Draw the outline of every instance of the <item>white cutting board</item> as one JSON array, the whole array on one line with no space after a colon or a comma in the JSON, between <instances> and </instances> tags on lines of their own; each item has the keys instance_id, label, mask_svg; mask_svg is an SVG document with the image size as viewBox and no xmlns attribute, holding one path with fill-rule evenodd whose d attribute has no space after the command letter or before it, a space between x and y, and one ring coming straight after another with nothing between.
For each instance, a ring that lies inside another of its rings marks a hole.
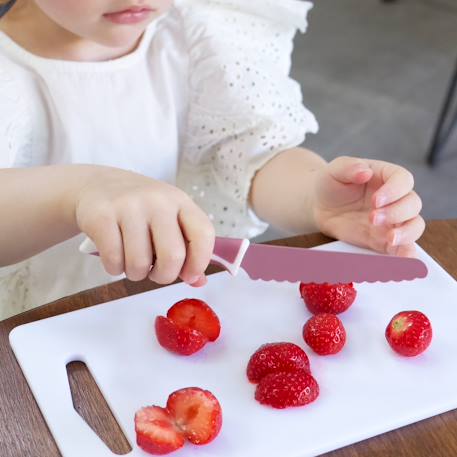
<instances>
[{"instance_id":1,"label":"white cutting board","mask_svg":"<svg viewBox=\"0 0 457 457\"><path fill-rule=\"evenodd\" d=\"M223 406L224 422L220 436L211 444L201 447L188 444L173 456L180 457L299 457L315 456L457 407L457 330L457 283L422 250L420 255L429 268L428 278L410 282L363 284L356 285L358 294L355 304L341 316L347 331L347 343L340 355L320 357L307 350L301 335L302 325L310 315L299 296L298 284L252 281L242 272L235 279L225 272L211 276L206 287L199 289L179 284L18 327L10 333L11 345L53 435L64 457L113 457L111 452L73 409L66 372L66 364L74 359L86 362L132 447L131 456L146 456L136 445L133 419L135 411L144 405L165 405L169 393L182 387L197 386L211 390ZM254 400L255 387L246 380L245 369L249 357L262 343L288 340L301 345L310 356L312 371L320 386L320 397L307 407L276 411L259 404ZM202 298L213 307L221 319L222 333L218 341L208 345L199 353L188 358L172 355L158 345L154 331L154 319L159 314L165 315L171 304L186 297ZM393 353L384 338L385 327L396 311L416 309L426 312L432 323L435 338L427 352L416 358L403 358ZM326 249L359 252L363 250L339 242L326 245Z\"/></svg>"}]
</instances>

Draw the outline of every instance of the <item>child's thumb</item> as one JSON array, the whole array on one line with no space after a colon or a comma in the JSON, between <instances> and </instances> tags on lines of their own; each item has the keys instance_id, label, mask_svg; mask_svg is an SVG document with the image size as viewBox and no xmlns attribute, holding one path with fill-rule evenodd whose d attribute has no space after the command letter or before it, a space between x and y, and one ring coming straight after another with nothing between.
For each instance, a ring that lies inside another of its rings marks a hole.
<instances>
[{"instance_id":1,"label":"child's thumb","mask_svg":"<svg viewBox=\"0 0 457 457\"><path fill-rule=\"evenodd\" d=\"M335 159L329 163L328 171L333 178L343 184L364 184L370 180L373 175L373 171L370 167L368 161L362 159L351 157L342 156Z\"/></svg>"}]
</instances>

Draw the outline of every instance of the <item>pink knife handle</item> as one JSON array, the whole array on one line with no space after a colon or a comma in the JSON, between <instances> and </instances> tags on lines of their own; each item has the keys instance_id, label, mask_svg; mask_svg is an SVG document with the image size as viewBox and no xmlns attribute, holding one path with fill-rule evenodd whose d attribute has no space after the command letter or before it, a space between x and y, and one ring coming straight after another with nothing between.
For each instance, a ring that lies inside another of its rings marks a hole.
<instances>
[{"instance_id":1,"label":"pink knife handle","mask_svg":"<svg viewBox=\"0 0 457 457\"><path fill-rule=\"evenodd\" d=\"M238 273L241 263L249 246L249 239L240 239L217 237L215 243L213 254L211 258L211 262L225 268L230 274L235 275ZM87 237L80 246L79 249L83 254L99 255L95 244Z\"/></svg>"},{"instance_id":2,"label":"pink knife handle","mask_svg":"<svg viewBox=\"0 0 457 457\"><path fill-rule=\"evenodd\" d=\"M223 267L230 273L235 276L238 273L241 263L249 246L249 239L241 239L217 237L215 243L213 254L211 258L211 263L213 263Z\"/></svg>"}]
</instances>

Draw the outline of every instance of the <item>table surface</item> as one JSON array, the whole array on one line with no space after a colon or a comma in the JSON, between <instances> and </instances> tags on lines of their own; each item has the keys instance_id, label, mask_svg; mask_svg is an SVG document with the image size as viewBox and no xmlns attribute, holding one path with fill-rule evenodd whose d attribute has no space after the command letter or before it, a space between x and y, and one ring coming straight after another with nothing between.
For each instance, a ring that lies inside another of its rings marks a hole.
<instances>
[{"instance_id":1,"label":"table surface","mask_svg":"<svg viewBox=\"0 0 457 457\"><path fill-rule=\"evenodd\" d=\"M71 296L0 322L0 457L61 457L59 452L13 354L8 341L9 332L16 326L160 287L147 281L136 283L124 280ZM368 456L399 457L447 457L457 455L457 410L449 412L329 453L324 457L364 457ZM131 448L119 428L88 370L80 363L72 363L67 368L75 408L80 414L116 454L127 454ZM429 221L419 244L457 280L457 224L457 220ZM332 240L320 234L313 234L275 241L270 244L305 247L316 246ZM219 271L216 267L210 267L208 273Z\"/></svg>"}]
</instances>

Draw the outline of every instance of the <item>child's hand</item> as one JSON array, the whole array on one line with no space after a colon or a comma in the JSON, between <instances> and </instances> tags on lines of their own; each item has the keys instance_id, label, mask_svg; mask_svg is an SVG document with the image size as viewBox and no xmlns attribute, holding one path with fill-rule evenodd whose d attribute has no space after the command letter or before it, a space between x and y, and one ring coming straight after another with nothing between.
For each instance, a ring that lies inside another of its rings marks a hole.
<instances>
[{"instance_id":1,"label":"child's hand","mask_svg":"<svg viewBox=\"0 0 457 457\"><path fill-rule=\"evenodd\" d=\"M188 283L197 286L205 284L206 280L204 273L212 254L215 238L214 228L206 214L183 192L174 186L134 173L114 168L100 167L96 173L90 177L76 197L75 206L76 218L79 228L91 238L96 245L106 271L114 276L125 272L129 279L136 281L148 277L156 283L165 284L171 283L179 277Z\"/></svg>"},{"instance_id":2,"label":"child's hand","mask_svg":"<svg viewBox=\"0 0 457 457\"><path fill-rule=\"evenodd\" d=\"M422 207L421 198L413 191L414 179L410 172L399 166L382 161L361 159L348 157L339 157L331 162L320 171L316 177L315 212L314 216L319 229L330 236L354 244L370 248L380 252L405 256L413 256L415 252L414 242L423 234L425 222L419 214Z\"/></svg>"}]
</instances>

